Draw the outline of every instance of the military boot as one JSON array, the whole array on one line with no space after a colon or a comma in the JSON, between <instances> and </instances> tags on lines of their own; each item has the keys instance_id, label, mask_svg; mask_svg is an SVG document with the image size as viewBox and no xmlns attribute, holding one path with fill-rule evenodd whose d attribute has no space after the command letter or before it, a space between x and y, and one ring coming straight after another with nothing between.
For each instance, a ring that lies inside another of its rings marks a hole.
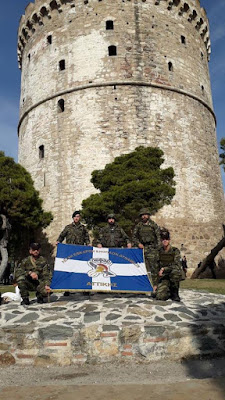
<instances>
[{"instance_id":1,"label":"military boot","mask_svg":"<svg viewBox=\"0 0 225 400\"><path fill-rule=\"evenodd\" d=\"M39 295L37 297L37 303L42 304L44 303L44 299L43 296Z\"/></svg>"},{"instance_id":2,"label":"military boot","mask_svg":"<svg viewBox=\"0 0 225 400\"><path fill-rule=\"evenodd\" d=\"M180 298L178 292L178 288L174 288L172 289L171 290L171 296L170 296L172 300L173 301L180 302L181 299Z\"/></svg>"},{"instance_id":3,"label":"military boot","mask_svg":"<svg viewBox=\"0 0 225 400\"><path fill-rule=\"evenodd\" d=\"M30 302L28 297L24 297L22 300L21 305L30 305Z\"/></svg>"}]
</instances>

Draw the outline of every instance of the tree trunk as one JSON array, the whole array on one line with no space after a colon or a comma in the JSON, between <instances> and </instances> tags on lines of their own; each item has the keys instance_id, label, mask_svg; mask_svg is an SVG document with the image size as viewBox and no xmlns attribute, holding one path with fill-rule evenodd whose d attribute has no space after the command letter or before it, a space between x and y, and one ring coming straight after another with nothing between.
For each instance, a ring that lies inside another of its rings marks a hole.
<instances>
[{"instance_id":1,"label":"tree trunk","mask_svg":"<svg viewBox=\"0 0 225 400\"><path fill-rule=\"evenodd\" d=\"M214 259L219 252L223 248L225 247L225 237L223 237L218 243L211 251L207 256L202 262L200 266L196 268L191 277L191 279L197 279L201 273L205 271L208 266L212 265L212 264L214 261Z\"/></svg>"},{"instance_id":2,"label":"tree trunk","mask_svg":"<svg viewBox=\"0 0 225 400\"><path fill-rule=\"evenodd\" d=\"M2 261L1 259L0 270L0 280L1 280L4 274L4 272L7 266L8 262L8 254L7 247L5 247L1 245L0 246L0 250Z\"/></svg>"}]
</instances>

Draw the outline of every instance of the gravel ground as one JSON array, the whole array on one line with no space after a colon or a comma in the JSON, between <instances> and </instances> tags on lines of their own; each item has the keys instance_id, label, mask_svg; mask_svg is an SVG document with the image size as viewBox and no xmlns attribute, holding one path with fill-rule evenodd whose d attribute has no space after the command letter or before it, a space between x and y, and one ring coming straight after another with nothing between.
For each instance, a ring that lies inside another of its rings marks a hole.
<instances>
[{"instance_id":1,"label":"gravel ground","mask_svg":"<svg viewBox=\"0 0 225 400\"><path fill-rule=\"evenodd\" d=\"M154 362L145 365L136 363L128 364L110 364L56 367L48 367L44 368L37 367L13 366L0 368L0 388L5 388L11 386L25 386L66 385L110 385L133 384L159 384L163 382L168 383L184 382L193 379L200 379L225 377L225 358L208 360L194 360L180 363L168 361L158 362Z\"/></svg>"}]
</instances>

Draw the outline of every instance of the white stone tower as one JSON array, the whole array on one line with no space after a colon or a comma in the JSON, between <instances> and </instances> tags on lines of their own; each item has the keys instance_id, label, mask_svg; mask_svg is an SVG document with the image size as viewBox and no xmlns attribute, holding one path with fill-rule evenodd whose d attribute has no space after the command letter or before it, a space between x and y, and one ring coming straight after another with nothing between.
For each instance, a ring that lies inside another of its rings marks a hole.
<instances>
[{"instance_id":1,"label":"white stone tower","mask_svg":"<svg viewBox=\"0 0 225 400\"><path fill-rule=\"evenodd\" d=\"M22 70L19 133L19 161L31 174L47 209L54 213L55 219L48 231L50 239L54 241L63 226L70 221L72 212L81 205L82 200L95 191L89 180L93 170L102 168L116 156L132 151L139 145L160 147L165 153L165 166L173 166L176 174L176 194L171 206L164 207L156 217L157 222L171 230L174 244L179 247L183 244L190 266L194 266L222 236L222 223L224 219L224 202L216 140L216 123L212 102L208 65L210 46L208 19L198 0L38 0L28 5L21 19L18 34L18 52L19 64Z\"/></svg>"}]
</instances>

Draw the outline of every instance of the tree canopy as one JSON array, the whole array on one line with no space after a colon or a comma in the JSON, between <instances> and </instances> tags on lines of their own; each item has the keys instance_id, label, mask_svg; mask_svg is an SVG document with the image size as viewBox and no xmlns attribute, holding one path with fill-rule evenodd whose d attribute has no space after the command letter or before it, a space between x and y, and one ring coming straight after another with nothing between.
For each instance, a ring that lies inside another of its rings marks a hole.
<instances>
[{"instance_id":1,"label":"tree canopy","mask_svg":"<svg viewBox=\"0 0 225 400\"><path fill-rule=\"evenodd\" d=\"M113 211L116 215L119 222L124 229L130 231L141 207L148 207L153 214L166 204L170 204L175 193L174 171L172 167L164 169L160 168L164 161L163 156L163 151L158 148L148 147L146 148L141 146L136 148L133 152L116 157L112 163L106 165L103 170L97 170L93 171L91 181L95 188L99 190L99 193L93 194L82 202L82 214L90 228L97 226L101 226L106 220L107 214Z\"/></svg>"},{"instance_id":2,"label":"tree canopy","mask_svg":"<svg viewBox=\"0 0 225 400\"><path fill-rule=\"evenodd\" d=\"M223 152L219 154L221 155L219 155L221 160L220 161L220 165L222 165L224 172L225 170L225 138L222 138L220 142L220 147L222 151Z\"/></svg>"},{"instance_id":3,"label":"tree canopy","mask_svg":"<svg viewBox=\"0 0 225 400\"><path fill-rule=\"evenodd\" d=\"M11 243L13 248L22 246L24 241L33 240L38 229L47 227L53 218L52 214L49 212L45 212L42 207L42 199L40 199L38 191L34 188L33 181L29 173L21 165L16 163L12 158L8 157L2 152L0 152L0 213L5 214L9 219L10 224L12 225L11 238Z\"/></svg>"}]
</instances>

